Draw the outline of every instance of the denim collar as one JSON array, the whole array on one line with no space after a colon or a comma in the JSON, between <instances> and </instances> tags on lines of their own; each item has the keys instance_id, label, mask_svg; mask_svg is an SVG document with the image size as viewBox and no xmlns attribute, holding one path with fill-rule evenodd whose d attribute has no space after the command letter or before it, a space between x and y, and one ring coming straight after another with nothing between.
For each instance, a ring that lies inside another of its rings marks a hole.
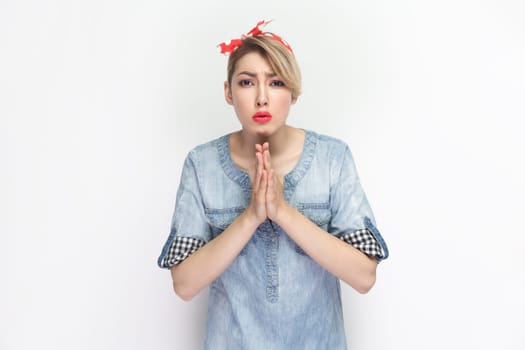
<instances>
[{"instance_id":1,"label":"denim collar","mask_svg":"<svg viewBox=\"0 0 525 350\"><path fill-rule=\"evenodd\" d=\"M315 151L317 140L316 133L305 129L305 139L302 153L300 158L295 166L284 178L284 191L285 197L288 201L296 186L306 173L310 167ZM236 183L247 193L251 193L251 184L248 174L237 167L232 161L229 142L231 134L232 133L219 137L217 146L219 155L220 162L225 173L232 181Z\"/></svg>"}]
</instances>

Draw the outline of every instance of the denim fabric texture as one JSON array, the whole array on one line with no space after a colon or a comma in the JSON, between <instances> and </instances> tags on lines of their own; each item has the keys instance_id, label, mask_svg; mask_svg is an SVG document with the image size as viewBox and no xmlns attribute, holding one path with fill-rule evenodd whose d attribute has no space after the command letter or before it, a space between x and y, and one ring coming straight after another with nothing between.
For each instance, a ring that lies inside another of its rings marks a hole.
<instances>
[{"instance_id":1,"label":"denim fabric texture","mask_svg":"<svg viewBox=\"0 0 525 350\"><path fill-rule=\"evenodd\" d=\"M209 350L262 349L290 350L323 349L337 350L346 348L339 280L317 264L276 224L267 221L260 225L254 235L228 269L210 284L207 328L204 348ZM284 179L284 194L287 202L324 230L338 237L351 231L368 229L380 245L386 259L388 249L376 226L371 209L360 183L349 147L342 141L306 130L306 134L303 152L296 166ZM208 242L225 230L248 205L251 195L250 177L234 165L230 157L229 134L191 150L185 161L177 197L171 232L159 258L160 263L175 237L188 237Z\"/></svg>"}]
</instances>

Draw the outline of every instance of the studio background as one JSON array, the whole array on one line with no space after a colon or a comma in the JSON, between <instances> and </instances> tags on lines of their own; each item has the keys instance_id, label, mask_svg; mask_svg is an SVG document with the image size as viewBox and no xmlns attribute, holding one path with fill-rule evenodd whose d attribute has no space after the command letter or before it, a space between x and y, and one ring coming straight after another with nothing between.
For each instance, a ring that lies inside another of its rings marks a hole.
<instances>
[{"instance_id":1,"label":"studio background","mask_svg":"<svg viewBox=\"0 0 525 350\"><path fill-rule=\"evenodd\" d=\"M169 273L156 267L156 260L168 234L183 160L190 148L240 127L231 107L224 102L222 86L226 72L226 60L214 46L248 31L259 19L274 19L267 29L283 36L292 45L303 72L303 95L292 109L289 124L342 138L350 145L380 229L391 250L391 257L379 265L377 284L368 295L360 295L343 285L343 302L350 349L525 349L525 277L523 269L525 171L523 130L525 113L525 5L518 0L393 1L266 1L252 4L244 1L30 1L0 1L0 210L0 349L200 349L206 314L207 291L186 304L173 294Z\"/></svg>"}]
</instances>

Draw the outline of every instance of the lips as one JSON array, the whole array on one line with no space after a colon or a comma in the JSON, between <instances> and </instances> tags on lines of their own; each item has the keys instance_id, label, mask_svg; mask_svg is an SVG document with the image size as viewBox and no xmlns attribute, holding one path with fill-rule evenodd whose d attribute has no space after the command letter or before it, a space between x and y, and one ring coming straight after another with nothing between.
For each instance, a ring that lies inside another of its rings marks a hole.
<instances>
[{"instance_id":1,"label":"lips","mask_svg":"<svg viewBox=\"0 0 525 350\"><path fill-rule=\"evenodd\" d=\"M255 122L260 123L264 123L268 122L272 119L272 115L268 112L264 111L260 111L253 115L252 118Z\"/></svg>"}]
</instances>

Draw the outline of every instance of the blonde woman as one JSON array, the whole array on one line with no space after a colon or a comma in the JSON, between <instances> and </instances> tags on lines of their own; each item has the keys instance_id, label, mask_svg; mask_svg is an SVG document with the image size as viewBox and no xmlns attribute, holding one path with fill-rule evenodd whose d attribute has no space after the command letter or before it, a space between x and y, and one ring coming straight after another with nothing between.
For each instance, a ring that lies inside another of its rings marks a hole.
<instances>
[{"instance_id":1,"label":"blonde woman","mask_svg":"<svg viewBox=\"0 0 525 350\"><path fill-rule=\"evenodd\" d=\"M232 106L241 125L241 129L197 147L189 153L184 164L170 233L158 261L160 267L170 269L175 293L185 300L190 300L205 287L210 286L210 291L205 349L327 349L334 350L346 348L340 292L340 279L362 294L367 292L375 284L377 263L388 256L388 248L376 227L371 209L361 186L350 150L345 143L334 138L287 125L287 118L291 107L297 100L301 91L300 71L290 45L277 35L261 30L268 22L262 21L242 38L221 44L221 50L229 55L224 91L226 102Z\"/></svg>"}]
</instances>

